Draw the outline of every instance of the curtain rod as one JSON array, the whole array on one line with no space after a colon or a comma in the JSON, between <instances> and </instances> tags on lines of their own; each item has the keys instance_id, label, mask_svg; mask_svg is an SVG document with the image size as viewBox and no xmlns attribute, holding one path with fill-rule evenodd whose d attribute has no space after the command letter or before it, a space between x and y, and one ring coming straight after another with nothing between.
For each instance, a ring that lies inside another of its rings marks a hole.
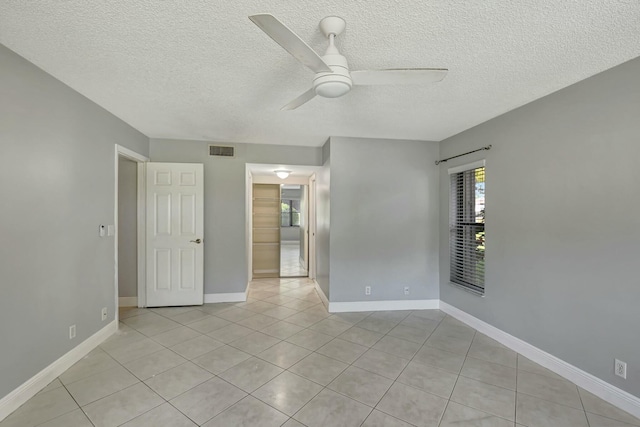
<instances>
[{"instance_id":1,"label":"curtain rod","mask_svg":"<svg viewBox=\"0 0 640 427\"><path fill-rule=\"evenodd\" d=\"M458 155L446 158L446 159L439 160L435 161L435 164L438 165L441 163L447 162L449 160L463 156L480 151L485 150L489 150L492 148L492 144L481 148Z\"/></svg>"}]
</instances>

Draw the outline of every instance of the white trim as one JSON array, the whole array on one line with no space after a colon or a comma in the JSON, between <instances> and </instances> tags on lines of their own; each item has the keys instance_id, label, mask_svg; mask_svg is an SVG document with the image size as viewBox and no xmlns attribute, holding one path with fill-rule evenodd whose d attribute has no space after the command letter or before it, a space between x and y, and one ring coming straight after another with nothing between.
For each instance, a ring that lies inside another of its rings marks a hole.
<instances>
[{"instance_id":1,"label":"white trim","mask_svg":"<svg viewBox=\"0 0 640 427\"><path fill-rule=\"evenodd\" d=\"M466 164L450 168L447 170L449 175L474 169L485 166L485 159Z\"/></svg>"},{"instance_id":2,"label":"white trim","mask_svg":"<svg viewBox=\"0 0 640 427\"><path fill-rule=\"evenodd\" d=\"M138 307L138 298L136 297L119 297L119 307Z\"/></svg>"},{"instance_id":3,"label":"white trim","mask_svg":"<svg viewBox=\"0 0 640 427\"><path fill-rule=\"evenodd\" d=\"M146 271L144 262L145 258L145 222L145 206L144 195L145 188L144 184L145 162L149 162L149 158L125 147L115 143L114 158L114 226L115 230L114 239L114 286L115 304L114 314L116 322L119 320L119 314L117 309L119 305L118 284L118 238L119 234L118 217L118 204L119 162L119 158L123 157L133 161L137 162L138 166L137 194L138 198L137 209L138 232L137 234L138 292L140 307L146 306L146 294L144 290L144 283Z\"/></svg>"},{"instance_id":4,"label":"white trim","mask_svg":"<svg viewBox=\"0 0 640 427\"><path fill-rule=\"evenodd\" d=\"M137 228L137 270L138 274L137 281L137 303L139 308L146 307L146 162L140 162L138 165L138 171L137 175L138 183L137 193L138 197L137 210L138 219Z\"/></svg>"},{"instance_id":5,"label":"white trim","mask_svg":"<svg viewBox=\"0 0 640 427\"><path fill-rule=\"evenodd\" d=\"M231 293L204 294L204 303L209 303L232 302L243 302L247 300L248 286L245 292Z\"/></svg>"},{"instance_id":6,"label":"white trim","mask_svg":"<svg viewBox=\"0 0 640 427\"><path fill-rule=\"evenodd\" d=\"M478 331L490 337L511 349L559 375L615 406L635 416L640 418L640 398L632 395L536 347L497 328L459 309L440 300L440 309L446 313L474 328Z\"/></svg>"},{"instance_id":7,"label":"white trim","mask_svg":"<svg viewBox=\"0 0 640 427\"><path fill-rule=\"evenodd\" d=\"M314 280L314 285L315 289L320 297L325 308L329 311L330 302L324 292L321 288L316 280Z\"/></svg>"},{"instance_id":8,"label":"white trim","mask_svg":"<svg viewBox=\"0 0 640 427\"><path fill-rule=\"evenodd\" d=\"M85 356L115 332L118 330L118 322L115 320L110 323L65 354L31 378L0 400L0 422L63 373L74 364Z\"/></svg>"},{"instance_id":9,"label":"white trim","mask_svg":"<svg viewBox=\"0 0 640 427\"><path fill-rule=\"evenodd\" d=\"M439 300L435 299L430 300L397 300L375 301L340 302L330 302L328 310L330 313L347 312L378 311L397 310L411 310L434 309L439 309Z\"/></svg>"},{"instance_id":10,"label":"white trim","mask_svg":"<svg viewBox=\"0 0 640 427\"><path fill-rule=\"evenodd\" d=\"M263 176L252 174L254 184L279 184L277 185L285 184L294 184L307 185L310 177L306 176L301 177L299 176L290 176L286 179L282 179L278 178L275 174L272 176Z\"/></svg>"}]
</instances>

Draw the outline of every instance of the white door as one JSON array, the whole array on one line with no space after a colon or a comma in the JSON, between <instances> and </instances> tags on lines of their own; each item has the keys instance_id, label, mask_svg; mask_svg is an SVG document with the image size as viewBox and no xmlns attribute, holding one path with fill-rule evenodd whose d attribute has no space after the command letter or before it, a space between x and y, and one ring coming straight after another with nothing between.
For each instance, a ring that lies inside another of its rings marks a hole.
<instances>
[{"instance_id":1,"label":"white door","mask_svg":"<svg viewBox=\"0 0 640 427\"><path fill-rule=\"evenodd\" d=\"M202 305L204 297L203 290L203 222L204 218L203 165L187 163L159 163L151 162L147 164L146 183L146 268L147 274L146 289L147 307L167 306Z\"/></svg>"}]
</instances>

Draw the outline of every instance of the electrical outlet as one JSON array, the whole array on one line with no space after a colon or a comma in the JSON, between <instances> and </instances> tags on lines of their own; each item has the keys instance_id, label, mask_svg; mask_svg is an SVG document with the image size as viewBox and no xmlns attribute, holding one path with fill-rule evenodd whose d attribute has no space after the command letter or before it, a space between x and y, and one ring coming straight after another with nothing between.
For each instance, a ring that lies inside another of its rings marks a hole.
<instances>
[{"instance_id":1,"label":"electrical outlet","mask_svg":"<svg viewBox=\"0 0 640 427\"><path fill-rule=\"evenodd\" d=\"M107 319L107 308L105 307L103 307L101 313L101 320L104 321Z\"/></svg>"},{"instance_id":2,"label":"electrical outlet","mask_svg":"<svg viewBox=\"0 0 640 427\"><path fill-rule=\"evenodd\" d=\"M74 324L69 327L69 339L74 339L76 336L76 325Z\"/></svg>"},{"instance_id":3,"label":"electrical outlet","mask_svg":"<svg viewBox=\"0 0 640 427\"><path fill-rule=\"evenodd\" d=\"M371 295L371 286L366 286L365 289L365 295Z\"/></svg>"},{"instance_id":4,"label":"electrical outlet","mask_svg":"<svg viewBox=\"0 0 640 427\"><path fill-rule=\"evenodd\" d=\"M404 289L404 295L409 295L410 291L410 287L409 286L405 286Z\"/></svg>"},{"instance_id":5,"label":"electrical outlet","mask_svg":"<svg viewBox=\"0 0 640 427\"><path fill-rule=\"evenodd\" d=\"M626 362L621 361L617 359L615 359L615 375L624 378L622 379L626 379L627 375L627 366Z\"/></svg>"}]
</instances>

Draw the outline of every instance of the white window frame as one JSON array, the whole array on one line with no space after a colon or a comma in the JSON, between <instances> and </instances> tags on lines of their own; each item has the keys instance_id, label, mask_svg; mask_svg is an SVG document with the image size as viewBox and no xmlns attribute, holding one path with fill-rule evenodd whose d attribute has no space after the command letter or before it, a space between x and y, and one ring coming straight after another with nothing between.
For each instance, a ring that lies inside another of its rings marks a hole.
<instances>
[{"instance_id":1,"label":"white window frame","mask_svg":"<svg viewBox=\"0 0 640 427\"><path fill-rule=\"evenodd\" d=\"M486 163L485 159L461 165L454 167L448 169L448 174L450 178L452 174L456 174L483 167L485 167L485 177L486 175ZM451 281L451 270L449 270L449 284L453 286L469 292L475 295L479 296L484 297L485 293L485 288L481 291L466 285L454 282ZM452 195L451 190L449 190L449 228L451 228L451 199ZM449 237L449 245L451 245L451 237ZM451 246L449 246L450 253L451 255ZM449 269L451 265L451 258L450 260Z\"/></svg>"}]
</instances>

